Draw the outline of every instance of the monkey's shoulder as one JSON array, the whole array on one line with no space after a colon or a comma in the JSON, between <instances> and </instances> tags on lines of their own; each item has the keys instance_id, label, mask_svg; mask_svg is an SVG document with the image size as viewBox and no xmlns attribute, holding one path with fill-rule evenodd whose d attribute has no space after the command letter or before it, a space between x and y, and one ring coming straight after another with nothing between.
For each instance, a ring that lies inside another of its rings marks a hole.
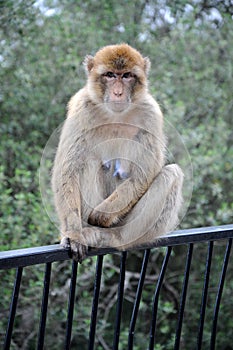
<instances>
[{"instance_id":1,"label":"monkey's shoulder","mask_svg":"<svg viewBox=\"0 0 233 350\"><path fill-rule=\"evenodd\" d=\"M88 104L90 100L85 87L84 87L74 94L70 99L68 103L67 109L68 111L67 116L68 118L74 116L78 115L80 112L84 111Z\"/></svg>"},{"instance_id":2,"label":"monkey's shoulder","mask_svg":"<svg viewBox=\"0 0 233 350\"><path fill-rule=\"evenodd\" d=\"M152 115L156 115L159 119L162 119L163 117L163 115L159 105L155 98L148 92L145 96L145 97L142 104L141 105L142 110L147 111L148 111L148 113Z\"/></svg>"}]
</instances>

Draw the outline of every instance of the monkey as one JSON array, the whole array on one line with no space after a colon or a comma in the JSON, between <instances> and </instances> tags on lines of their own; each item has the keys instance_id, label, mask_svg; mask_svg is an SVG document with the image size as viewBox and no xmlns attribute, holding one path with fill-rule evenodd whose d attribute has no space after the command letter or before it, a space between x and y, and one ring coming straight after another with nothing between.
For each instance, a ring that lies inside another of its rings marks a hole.
<instances>
[{"instance_id":1,"label":"monkey","mask_svg":"<svg viewBox=\"0 0 233 350\"><path fill-rule=\"evenodd\" d=\"M122 44L104 46L93 56L89 55L83 60L87 76L86 85L70 99L67 109L67 116L62 129L52 171L52 188L56 210L60 221L61 243L63 247L71 249L73 258L79 262L83 260L91 247L104 248L113 247L120 251L140 247L147 244L156 243L159 237L173 230L178 224L182 200L183 172L177 164L166 164L166 138L163 128L163 115L158 104L149 92L148 83L150 60L128 44Z\"/></svg>"}]
</instances>

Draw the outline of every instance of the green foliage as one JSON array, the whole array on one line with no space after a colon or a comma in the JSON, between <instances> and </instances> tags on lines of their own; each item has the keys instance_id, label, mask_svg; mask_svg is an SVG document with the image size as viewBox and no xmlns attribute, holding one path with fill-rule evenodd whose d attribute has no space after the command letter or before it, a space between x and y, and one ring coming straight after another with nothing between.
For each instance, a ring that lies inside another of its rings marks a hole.
<instances>
[{"instance_id":1,"label":"green foliage","mask_svg":"<svg viewBox=\"0 0 233 350\"><path fill-rule=\"evenodd\" d=\"M180 29L174 29L169 36L164 38L159 44L153 64L161 74L160 76L155 69L155 84L153 88L165 111L165 117L174 124L183 138L191 156L194 173L194 189L189 214L183 223L183 227L216 225L232 222L232 205L233 199L229 191L232 175L231 159L233 154L231 122L229 115L232 111L232 65L229 58L233 56L232 47L229 43L233 41L233 37L230 33L228 23L219 31L204 24L198 32L195 26L186 33L180 32Z\"/></svg>"},{"instance_id":2,"label":"green foliage","mask_svg":"<svg viewBox=\"0 0 233 350\"><path fill-rule=\"evenodd\" d=\"M84 85L85 79L82 62L86 54L94 54L99 47L112 43L127 42L142 51L145 56L149 56L152 62L150 81L151 90L163 109L166 120L172 123L182 137L191 157L193 169L193 193L188 212L181 224L182 228L232 223L233 210L232 173L233 146L232 141L233 84L232 69L233 46L232 9L228 1L196 1L195 5L182 0L178 1L104 1L55 0L33 1L6 0L0 2L0 78L1 82L0 103L0 153L1 157L0 172L0 224L1 236L0 251L58 242L58 230L50 221L43 207L39 186L38 170L44 146L52 133L64 119L67 103L71 95ZM40 308L38 298L43 282L43 271L39 268L27 268L24 273L24 282L21 292L17 329L12 348L34 349ZM173 257L168 285L164 287L159 309L159 335L155 350L172 349L174 342L174 327L177 315L177 296L181 289L184 252L177 249ZM50 338L46 339L49 349L58 349L62 341L59 331L63 330L68 296L69 263L56 264L52 274L51 301L53 311L48 320ZM104 338L99 337L97 347L102 350L106 341L111 345L113 316L116 303L116 291L119 259L115 256L106 258L102 285L103 293L100 308L99 334L103 334ZM82 300L74 320L74 347L78 344L84 348L88 334L93 286L89 282L93 280L95 259L84 262L79 271L80 275L77 298ZM202 286L199 276L203 274L206 247L199 245L193 265L192 286L188 303L187 326L184 330L184 348L188 349L189 344L195 344L194 338L199 316L198 302ZM164 252L157 249L153 254L148 279L141 306L135 350L144 348L143 335L148 334L151 306L155 280L151 281L158 273ZM137 285L137 269L141 254L132 254L129 262L127 278L131 282L127 288L121 337L121 348L124 349L127 342L127 318L131 311ZM225 315L224 324L219 324L218 335L218 348L227 349L231 338L231 299L233 284L229 278L224 292L225 298L219 313ZM1 272L0 327L4 331L14 276L14 271ZM212 288L216 289L223 252L220 246L215 253L216 261L212 264L213 272ZM206 321L208 327L203 341L208 345L210 324ZM215 302L210 298L209 305ZM208 313L207 321L212 318Z\"/></svg>"}]
</instances>

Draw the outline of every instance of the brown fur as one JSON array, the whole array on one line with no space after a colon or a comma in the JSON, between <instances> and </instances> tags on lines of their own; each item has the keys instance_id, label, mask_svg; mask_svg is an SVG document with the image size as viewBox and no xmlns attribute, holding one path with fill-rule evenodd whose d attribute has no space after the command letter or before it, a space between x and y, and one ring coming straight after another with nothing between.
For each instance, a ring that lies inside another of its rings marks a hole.
<instances>
[{"instance_id":1,"label":"brown fur","mask_svg":"<svg viewBox=\"0 0 233 350\"><path fill-rule=\"evenodd\" d=\"M115 247L119 249L126 249L143 244L154 241L161 235L174 228L178 220L178 212L180 208L182 199L181 192L183 177L182 171L176 164L164 166L165 140L163 132L163 116L157 103L147 91L147 76L150 63L148 58L143 58L140 53L126 44L105 46L94 57L86 56L85 63L88 77L86 86L73 96L69 102L67 118L63 128L54 164L52 182L55 202L61 225L62 244L66 246L70 244L75 260L82 260L86 253L88 246L101 247Z\"/></svg>"}]
</instances>

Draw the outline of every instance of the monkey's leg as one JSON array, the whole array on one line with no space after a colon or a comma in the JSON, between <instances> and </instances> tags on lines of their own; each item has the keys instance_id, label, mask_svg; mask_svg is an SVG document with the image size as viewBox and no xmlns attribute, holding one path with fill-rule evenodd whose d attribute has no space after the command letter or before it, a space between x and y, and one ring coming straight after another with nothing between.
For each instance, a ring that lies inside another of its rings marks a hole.
<instances>
[{"instance_id":1,"label":"monkey's leg","mask_svg":"<svg viewBox=\"0 0 233 350\"><path fill-rule=\"evenodd\" d=\"M94 226L98 226L107 228L116 225L120 220L123 217L128 213L143 194L147 189L148 185L146 181L143 182L141 179L138 181L134 181L130 178L129 178L119 185L113 193L99 204L90 214L88 219L88 223Z\"/></svg>"},{"instance_id":2,"label":"monkey's leg","mask_svg":"<svg viewBox=\"0 0 233 350\"><path fill-rule=\"evenodd\" d=\"M61 244L64 248L70 248L72 253L73 258L78 261L82 260L86 254L88 247L85 238L82 234L81 209L81 202L79 186L77 178L72 180L67 177L64 179L56 177L60 180L58 183L54 181L54 198L56 207L60 222L60 226Z\"/></svg>"},{"instance_id":3,"label":"monkey's leg","mask_svg":"<svg viewBox=\"0 0 233 350\"><path fill-rule=\"evenodd\" d=\"M85 236L84 238L82 234L81 219L77 209L70 211L64 218L64 220L61 220L61 244L64 248L68 248L71 250L72 256L75 260L81 262L86 255L87 253L88 247L86 243Z\"/></svg>"},{"instance_id":4,"label":"monkey's leg","mask_svg":"<svg viewBox=\"0 0 233 350\"><path fill-rule=\"evenodd\" d=\"M155 242L158 237L174 228L178 220L178 214L182 200L182 194L181 194L183 179L183 174L180 168L175 163L164 167L159 174L154 180L146 193L141 198L129 213L120 225L110 228L102 228L94 226L90 226L83 229L88 242L88 245L96 247L115 247L119 249L126 249L143 244Z\"/></svg>"},{"instance_id":5,"label":"monkey's leg","mask_svg":"<svg viewBox=\"0 0 233 350\"><path fill-rule=\"evenodd\" d=\"M178 223L178 214L182 204L182 195L183 173L179 166L175 164L171 164L164 167L160 173L153 182L147 192L135 206L126 218L126 222L121 233L123 237L129 231L130 237L128 241L121 249L127 249L134 246L135 247L143 245L141 244L153 243L159 237L174 229Z\"/></svg>"}]
</instances>

